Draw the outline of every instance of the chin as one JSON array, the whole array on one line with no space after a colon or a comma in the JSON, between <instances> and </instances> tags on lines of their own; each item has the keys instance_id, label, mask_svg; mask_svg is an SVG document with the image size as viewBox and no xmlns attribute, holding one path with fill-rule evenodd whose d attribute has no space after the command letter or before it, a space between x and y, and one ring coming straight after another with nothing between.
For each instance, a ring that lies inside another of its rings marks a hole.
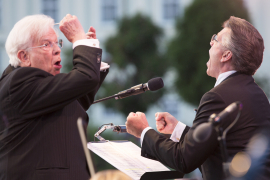
<instances>
[{"instance_id":1,"label":"chin","mask_svg":"<svg viewBox=\"0 0 270 180\"><path fill-rule=\"evenodd\" d=\"M213 77L213 74L212 76L209 69L207 69L206 74L211 77Z\"/></svg>"},{"instance_id":2,"label":"chin","mask_svg":"<svg viewBox=\"0 0 270 180\"><path fill-rule=\"evenodd\" d=\"M61 71L58 71L53 74L54 76L61 73L59 72Z\"/></svg>"},{"instance_id":3,"label":"chin","mask_svg":"<svg viewBox=\"0 0 270 180\"><path fill-rule=\"evenodd\" d=\"M49 74L52 74L54 76L60 73L60 69L59 71L54 71Z\"/></svg>"}]
</instances>

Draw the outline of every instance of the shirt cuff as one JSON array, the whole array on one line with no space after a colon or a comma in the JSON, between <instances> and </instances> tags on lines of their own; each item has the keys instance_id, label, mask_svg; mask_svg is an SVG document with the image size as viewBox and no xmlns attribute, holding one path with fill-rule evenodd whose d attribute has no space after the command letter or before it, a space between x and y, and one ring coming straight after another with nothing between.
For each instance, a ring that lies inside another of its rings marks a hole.
<instances>
[{"instance_id":1,"label":"shirt cuff","mask_svg":"<svg viewBox=\"0 0 270 180\"><path fill-rule=\"evenodd\" d=\"M100 71L104 71L108 69L110 66L111 65L106 64L108 63L102 62L101 61Z\"/></svg>"},{"instance_id":2,"label":"shirt cuff","mask_svg":"<svg viewBox=\"0 0 270 180\"><path fill-rule=\"evenodd\" d=\"M183 132L186 127L186 125L181 122L178 122L178 123L175 128L170 138L172 140L175 142L179 142Z\"/></svg>"},{"instance_id":3,"label":"shirt cuff","mask_svg":"<svg viewBox=\"0 0 270 180\"><path fill-rule=\"evenodd\" d=\"M150 129L153 129L151 127L147 127L142 131L140 140L141 144L141 148L142 147L143 139L146 132Z\"/></svg>"},{"instance_id":4,"label":"shirt cuff","mask_svg":"<svg viewBox=\"0 0 270 180\"><path fill-rule=\"evenodd\" d=\"M73 49L78 46L81 45L83 45L91 47L99 48L99 40L97 39L81 39L83 40L78 40L73 43ZM111 66L107 64L108 63L102 62L101 61L100 71L104 71L108 69Z\"/></svg>"},{"instance_id":5,"label":"shirt cuff","mask_svg":"<svg viewBox=\"0 0 270 180\"><path fill-rule=\"evenodd\" d=\"M99 40L97 39L80 39L82 40L78 40L73 43L73 49L78 46L81 45L83 45L91 47L99 48Z\"/></svg>"}]
</instances>

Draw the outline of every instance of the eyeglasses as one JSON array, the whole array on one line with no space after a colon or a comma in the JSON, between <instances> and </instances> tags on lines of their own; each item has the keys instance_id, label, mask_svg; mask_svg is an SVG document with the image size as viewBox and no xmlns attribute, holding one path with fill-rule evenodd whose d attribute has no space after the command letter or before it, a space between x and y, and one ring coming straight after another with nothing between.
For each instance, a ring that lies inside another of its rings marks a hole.
<instances>
[{"instance_id":1,"label":"eyeglasses","mask_svg":"<svg viewBox=\"0 0 270 180\"><path fill-rule=\"evenodd\" d=\"M214 34L211 39L211 43L213 41L215 41L219 43L223 46L222 43L221 43L217 40L217 36L218 35Z\"/></svg>"},{"instance_id":2,"label":"eyeglasses","mask_svg":"<svg viewBox=\"0 0 270 180\"><path fill-rule=\"evenodd\" d=\"M47 41L47 42L40 46L30 47L25 50L28 50L29 49L42 47L43 50L47 51L51 49L51 47L52 49L54 45L57 44L59 48L62 48L63 47L63 43L62 39L60 39L56 42L51 42Z\"/></svg>"},{"instance_id":3,"label":"eyeglasses","mask_svg":"<svg viewBox=\"0 0 270 180\"><path fill-rule=\"evenodd\" d=\"M215 41L219 43L224 47L226 48L228 47L225 47L222 43L217 40L217 36L218 35L214 34L211 39L211 43L213 41Z\"/></svg>"}]
</instances>

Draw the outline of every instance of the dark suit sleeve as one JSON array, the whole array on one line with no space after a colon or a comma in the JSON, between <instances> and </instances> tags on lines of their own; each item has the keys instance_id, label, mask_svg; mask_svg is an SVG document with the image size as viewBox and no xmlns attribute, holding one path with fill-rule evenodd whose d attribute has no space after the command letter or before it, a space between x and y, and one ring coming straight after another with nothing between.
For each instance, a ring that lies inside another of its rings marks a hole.
<instances>
[{"instance_id":1,"label":"dark suit sleeve","mask_svg":"<svg viewBox=\"0 0 270 180\"><path fill-rule=\"evenodd\" d=\"M18 69L17 71L12 77L9 90L9 98L13 108L17 108L20 114L16 115L21 118L26 119L41 116L59 109L79 98L84 96L90 92L96 90L100 82L100 62L97 61L97 57L102 53L102 49L83 46L78 46L74 49L73 56L73 61L74 67L71 72L67 74L61 73L54 76L40 69L29 67L23 67Z\"/></svg>"},{"instance_id":2,"label":"dark suit sleeve","mask_svg":"<svg viewBox=\"0 0 270 180\"><path fill-rule=\"evenodd\" d=\"M78 99L78 101L84 109L86 111L90 106L93 103L95 95L100 87L105 78L109 71L109 70L104 71L106 72L100 72L100 81L96 89L95 89L91 91L86 95Z\"/></svg>"},{"instance_id":3,"label":"dark suit sleeve","mask_svg":"<svg viewBox=\"0 0 270 180\"><path fill-rule=\"evenodd\" d=\"M218 148L218 143L216 134L213 130L211 136L205 143L199 143L195 142L192 136L195 128L200 124L208 121L209 116L214 113L219 113L225 108L225 104L222 98L216 93L208 92L203 97L199 106L197 114L193 123L193 125L189 130L188 126L184 131L179 142L175 142L161 135L152 129L146 132L143 142L142 146L141 155L148 158L155 159L168 166L174 169L184 173L188 173L199 167L216 148Z\"/></svg>"}]
</instances>

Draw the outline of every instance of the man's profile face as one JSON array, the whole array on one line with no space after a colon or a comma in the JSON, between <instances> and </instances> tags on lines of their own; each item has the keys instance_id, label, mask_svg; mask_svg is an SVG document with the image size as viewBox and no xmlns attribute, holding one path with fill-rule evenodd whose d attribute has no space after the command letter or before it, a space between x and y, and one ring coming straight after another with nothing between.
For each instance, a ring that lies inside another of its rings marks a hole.
<instances>
[{"instance_id":1,"label":"man's profile face","mask_svg":"<svg viewBox=\"0 0 270 180\"><path fill-rule=\"evenodd\" d=\"M61 60L60 54L61 50L58 46L56 42L58 41L57 36L55 32L51 27L39 40L33 43L32 47L39 46L46 44L54 43L53 47L49 47L46 51L44 47L32 48L29 52L29 56L31 64L30 66L33 67L41 69L53 75L56 75L60 73L60 68L61 70L62 65L60 64Z\"/></svg>"},{"instance_id":2,"label":"man's profile face","mask_svg":"<svg viewBox=\"0 0 270 180\"><path fill-rule=\"evenodd\" d=\"M206 65L207 65L207 75L213 77L217 79L219 75L220 73L221 75L221 69L222 65L221 61L224 50L225 52L225 48L222 44L224 37L228 36L230 33L230 29L228 28L223 28L217 35L216 41L214 40L210 42L210 45L211 47L209 51L209 60Z\"/></svg>"}]
</instances>

